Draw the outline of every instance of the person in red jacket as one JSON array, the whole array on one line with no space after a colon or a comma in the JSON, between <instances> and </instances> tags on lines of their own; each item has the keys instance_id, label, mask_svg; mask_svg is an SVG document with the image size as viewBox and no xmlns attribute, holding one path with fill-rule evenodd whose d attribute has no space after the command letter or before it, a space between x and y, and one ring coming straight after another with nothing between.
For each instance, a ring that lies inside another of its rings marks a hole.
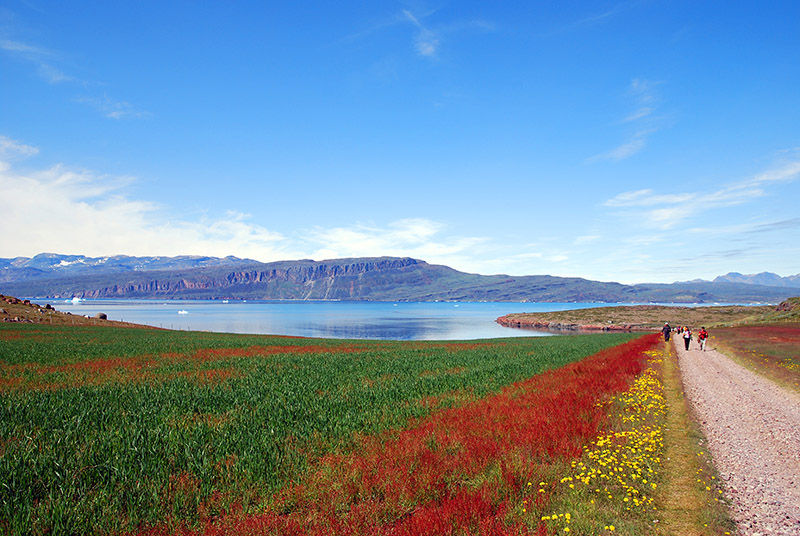
<instances>
[{"instance_id":1,"label":"person in red jacket","mask_svg":"<svg viewBox=\"0 0 800 536\"><path fill-rule=\"evenodd\" d=\"M701 350L705 351L706 342L709 336L708 332L707 332L705 327L701 327L700 331L698 333L698 338L700 345Z\"/></svg>"}]
</instances>

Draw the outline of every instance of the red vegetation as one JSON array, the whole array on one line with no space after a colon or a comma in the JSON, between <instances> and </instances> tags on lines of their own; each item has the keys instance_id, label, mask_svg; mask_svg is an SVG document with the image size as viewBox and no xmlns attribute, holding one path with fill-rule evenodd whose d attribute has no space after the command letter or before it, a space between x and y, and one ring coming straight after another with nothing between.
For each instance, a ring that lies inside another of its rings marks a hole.
<instances>
[{"instance_id":1,"label":"red vegetation","mask_svg":"<svg viewBox=\"0 0 800 536\"><path fill-rule=\"evenodd\" d=\"M27 330L21 331L5 330L0 332L0 340L14 340L18 339L35 340L46 340L50 334L41 330Z\"/></svg>"},{"instance_id":2,"label":"red vegetation","mask_svg":"<svg viewBox=\"0 0 800 536\"><path fill-rule=\"evenodd\" d=\"M220 382L237 375L233 368L197 369L173 373L160 370L165 366L176 363L185 363L190 366L211 361L223 361L237 357L269 356L282 354L305 355L328 353L350 353L366 351L365 347L354 345L323 346L319 345L296 346L292 345L269 345L240 348L203 348L188 354L171 352L158 355L146 354L133 357L111 357L58 365L46 365L31 363L20 365L0 363L0 392L22 389L50 390L91 385L101 385L112 382L123 383L132 382L163 381L171 378L182 377L205 384Z\"/></svg>"},{"instance_id":3,"label":"red vegetation","mask_svg":"<svg viewBox=\"0 0 800 536\"><path fill-rule=\"evenodd\" d=\"M649 335L600 352L581 361L510 386L499 393L460 407L441 411L419 421L413 428L376 438L367 438L349 455L327 455L314 465L302 483L291 485L275 496L267 512L254 516L230 515L204 521L200 534L348 535L489 534L547 534L546 527L535 519L530 530L517 507L529 481L539 481L542 469L552 460L580 457L583 445L595 438L605 424L607 414L596 402L628 388L633 378L642 372L647 361L644 352L659 343L659 335ZM545 505L545 493L530 499ZM151 535L169 532L164 528L146 531ZM183 528L185 535L194 532Z\"/></svg>"},{"instance_id":4,"label":"red vegetation","mask_svg":"<svg viewBox=\"0 0 800 536\"><path fill-rule=\"evenodd\" d=\"M750 325L715 329L711 332L713 344L720 341L727 351L749 360L754 360L761 366L765 366L776 376L796 385L800 383L800 323L787 323L767 325Z\"/></svg>"},{"instance_id":5,"label":"red vegetation","mask_svg":"<svg viewBox=\"0 0 800 536\"><path fill-rule=\"evenodd\" d=\"M716 336L724 342L731 342L738 350L755 351L776 357L780 356L787 357L796 357L800 352L800 323L793 323L789 324L757 325L740 326L733 328L718 328L712 332L712 336Z\"/></svg>"},{"instance_id":6,"label":"red vegetation","mask_svg":"<svg viewBox=\"0 0 800 536\"><path fill-rule=\"evenodd\" d=\"M741 335L745 338L759 339L766 340L772 343L787 343L800 346L800 324L785 324L781 325L756 325L737 328L741 330Z\"/></svg>"}]
</instances>

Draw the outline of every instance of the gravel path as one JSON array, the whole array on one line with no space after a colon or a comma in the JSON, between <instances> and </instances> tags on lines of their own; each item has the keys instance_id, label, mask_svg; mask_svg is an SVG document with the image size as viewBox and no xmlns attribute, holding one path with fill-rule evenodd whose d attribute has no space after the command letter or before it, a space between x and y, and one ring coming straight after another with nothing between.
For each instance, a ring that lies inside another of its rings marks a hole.
<instances>
[{"instance_id":1,"label":"gravel path","mask_svg":"<svg viewBox=\"0 0 800 536\"><path fill-rule=\"evenodd\" d=\"M726 488L726 497L731 505L731 512L741 535L800 535L800 397L749 371L715 350L700 351L694 340L689 351L684 350L682 341L674 341L678 350L679 364L686 394L706 436L709 450Z\"/></svg>"}]
</instances>

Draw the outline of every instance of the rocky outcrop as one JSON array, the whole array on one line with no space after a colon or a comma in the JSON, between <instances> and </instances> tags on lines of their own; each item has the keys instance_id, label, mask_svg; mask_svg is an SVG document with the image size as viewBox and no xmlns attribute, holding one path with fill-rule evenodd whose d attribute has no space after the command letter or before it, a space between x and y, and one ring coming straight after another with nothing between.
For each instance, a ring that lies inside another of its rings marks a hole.
<instances>
[{"instance_id":1,"label":"rocky outcrop","mask_svg":"<svg viewBox=\"0 0 800 536\"><path fill-rule=\"evenodd\" d=\"M786 300L780 303L776 308L776 312L788 312L798 310L800 310L800 297L795 297Z\"/></svg>"}]
</instances>

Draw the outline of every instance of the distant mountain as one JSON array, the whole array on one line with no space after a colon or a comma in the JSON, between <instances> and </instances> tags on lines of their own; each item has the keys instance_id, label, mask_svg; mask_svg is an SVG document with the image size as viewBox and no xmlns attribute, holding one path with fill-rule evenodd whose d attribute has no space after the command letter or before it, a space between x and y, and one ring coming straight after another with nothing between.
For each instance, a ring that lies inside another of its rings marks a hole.
<instances>
[{"instance_id":1,"label":"distant mountain","mask_svg":"<svg viewBox=\"0 0 800 536\"><path fill-rule=\"evenodd\" d=\"M770 272L763 272L756 274L749 274L745 275L737 272L731 272L723 276L716 277L713 282L718 283L723 282L748 284L779 287L783 287L800 288L800 274L784 277L778 275Z\"/></svg>"},{"instance_id":2,"label":"distant mountain","mask_svg":"<svg viewBox=\"0 0 800 536\"><path fill-rule=\"evenodd\" d=\"M333 300L401 301L621 302L733 303L778 302L798 293L788 288L729 282L688 282L684 283L627 285L545 275L521 276L468 274L445 266L429 264L418 259L389 257L342 259L319 261L305 260L264 263L232 257L221 259L210 257L113 257L94 259L78 256L43 254L30 259L0 259L0 293L21 297L80 298L145 298Z\"/></svg>"},{"instance_id":3,"label":"distant mountain","mask_svg":"<svg viewBox=\"0 0 800 536\"><path fill-rule=\"evenodd\" d=\"M25 281L35 279L46 279L70 277L81 275L114 274L130 272L165 270L179 270L217 266L232 266L255 263L255 261L230 256L223 258L200 256L156 257L137 257L121 255L95 258L78 255L64 255L49 253L41 253L32 258L18 257L11 259L0 258L0 282Z\"/></svg>"}]
</instances>

